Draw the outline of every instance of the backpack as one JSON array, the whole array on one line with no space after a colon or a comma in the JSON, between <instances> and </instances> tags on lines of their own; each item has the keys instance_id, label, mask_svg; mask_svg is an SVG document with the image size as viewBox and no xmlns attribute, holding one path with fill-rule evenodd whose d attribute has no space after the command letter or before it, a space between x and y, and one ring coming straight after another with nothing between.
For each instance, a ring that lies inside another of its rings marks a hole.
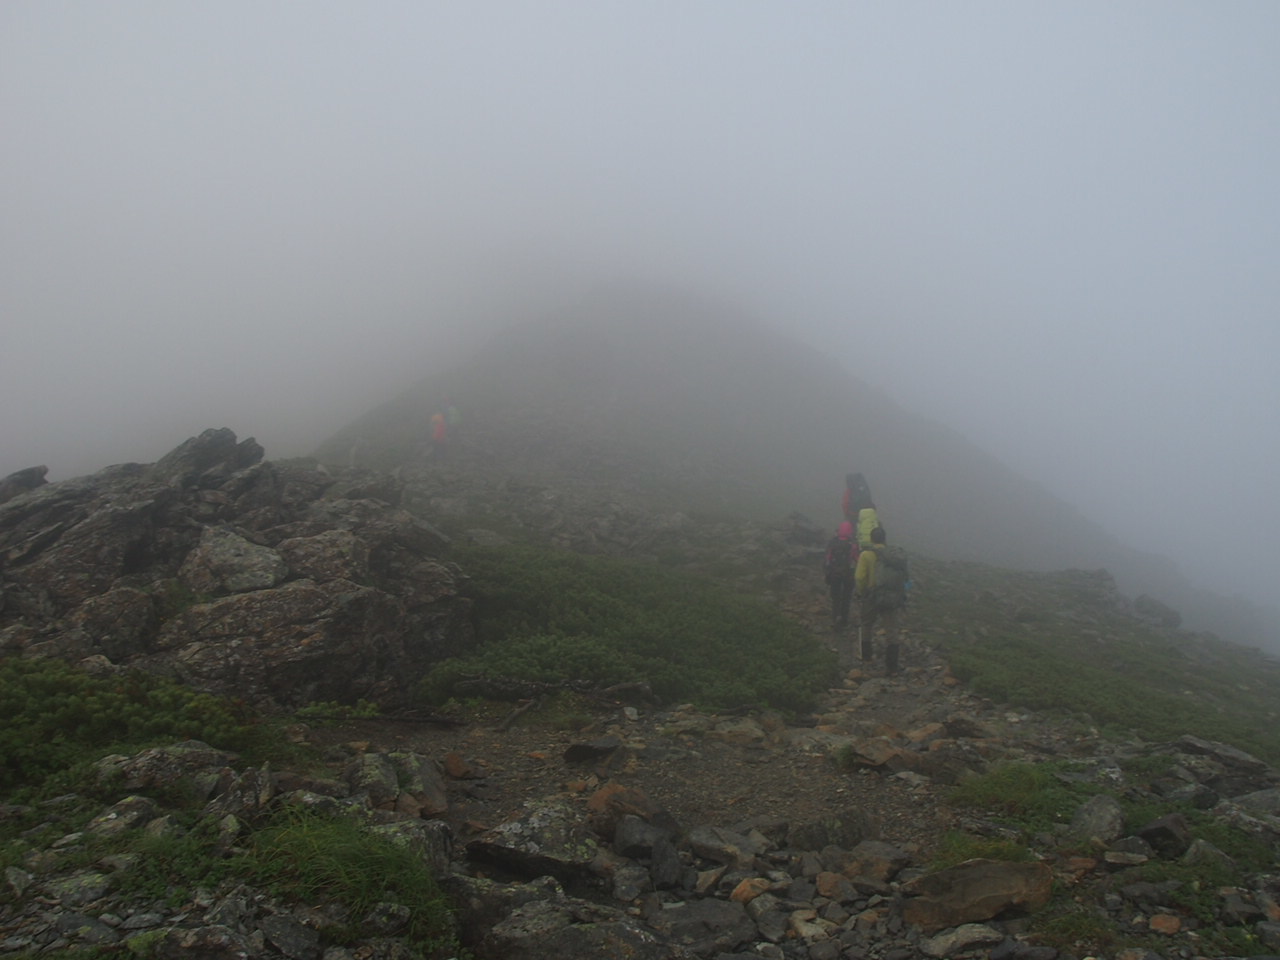
<instances>
[{"instance_id":1,"label":"backpack","mask_svg":"<svg viewBox=\"0 0 1280 960\"><path fill-rule=\"evenodd\" d=\"M858 512L856 523L856 535L859 546L865 548L871 545L871 532L880 525L875 507L865 507Z\"/></svg>"},{"instance_id":2,"label":"backpack","mask_svg":"<svg viewBox=\"0 0 1280 960\"><path fill-rule=\"evenodd\" d=\"M882 546L876 548L877 560L875 571L875 584L871 592L871 598L874 605L881 609L892 609L905 605L906 599L906 584L910 578L909 563L906 553L902 548L894 546Z\"/></svg>"},{"instance_id":3,"label":"backpack","mask_svg":"<svg viewBox=\"0 0 1280 960\"><path fill-rule=\"evenodd\" d=\"M840 580L846 580L851 576L857 557L857 551L856 544L851 540L842 540L836 537L829 544L824 563L825 582L829 585Z\"/></svg>"}]
</instances>

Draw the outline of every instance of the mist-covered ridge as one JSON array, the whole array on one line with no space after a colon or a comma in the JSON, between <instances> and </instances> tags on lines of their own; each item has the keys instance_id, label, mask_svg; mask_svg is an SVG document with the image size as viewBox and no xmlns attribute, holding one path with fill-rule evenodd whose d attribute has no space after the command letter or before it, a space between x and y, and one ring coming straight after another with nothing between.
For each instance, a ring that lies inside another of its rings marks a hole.
<instances>
[{"instance_id":1,"label":"mist-covered ridge","mask_svg":"<svg viewBox=\"0 0 1280 960\"><path fill-rule=\"evenodd\" d=\"M867 475L889 535L904 546L941 559L970 560L1021 569L1107 568L1128 594L1148 593L1180 610L1188 623L1240 642L1266 646L1279 631L1264 612L1237 598L1226 599L1190 585L1172 560L1140 552L1122 543L1089 517L1088 504L1072 505L1027 479L950 428L911 412L823 353L778 331L788 318L765 319L693 293L633 285L612 285L538 318L515 323L447 373L422 380L338 432L317 451L322 459L392 468L429 457L429 417L450 397L463 413L465 428L448 454L457 469L470 464L575 484L605 485L663 507L708 510L768 519L795 509L834 527L845 473L856 469Z\"/></svg>"}]
</instances>

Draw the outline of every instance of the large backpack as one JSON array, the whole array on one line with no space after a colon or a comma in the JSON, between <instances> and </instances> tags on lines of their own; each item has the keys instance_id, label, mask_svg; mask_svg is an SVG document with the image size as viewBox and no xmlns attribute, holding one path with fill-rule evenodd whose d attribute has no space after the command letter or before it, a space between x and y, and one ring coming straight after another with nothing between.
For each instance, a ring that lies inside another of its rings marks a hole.
<instances>
[{"instance_id":1,"label":"large backpack","mask_svg":"<svg viewBox=\"0 0 1280 960\"><path fill-rule=\"evenodd\" d=\"M858 513L855 526L857 540L861 548L865 549L871 545L871 532L880 525L877 510L873 507L864 507Z\"/></svg>"},{"instance_id":2,"label":"large backpack","mask_svg":"<svg viewBox=\"0 0 1280 960\"><path fill-rule=\"evenodd\" d=\"M824 563L825 580L828 585L840 580L848 579L852 574L857 558L857 546L851 539L845 540L835 537L829 544Z\"/></svg>"},{"instance_id":3,"label":"large backpack","mask_svg":"<svg viewBox=\"0 0 1280 960\"><path fill-rule=\"evenodd\" d=\"M876 548L875 584L871 592L871 600L877 609L895 609L906 604L906 585L910 578L909 562L905 550L896 546L881 546Z\"/></svg>"}]
</instances>

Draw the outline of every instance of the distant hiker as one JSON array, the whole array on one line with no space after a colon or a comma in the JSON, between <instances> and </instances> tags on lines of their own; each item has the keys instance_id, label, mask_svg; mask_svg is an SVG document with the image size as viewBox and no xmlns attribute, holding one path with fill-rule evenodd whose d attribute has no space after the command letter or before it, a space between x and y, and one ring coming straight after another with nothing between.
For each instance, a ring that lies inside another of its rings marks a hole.
<instances>
[{"instance_id":1,"label":"distant hiker","mask_svg":"<svg viewBox=\"0 0 1280 960\"><path fill-rule=\"evenodd\" d=\"M878 514L872 499L867 481L862 473L851 473L846 475L846 487L843 495L842 506L844 517L855 527L857 543L861 549L865 549L871 545L870 532L880 524Z\"/></svg>"},{"instance_id":2,"label":"distant hiker","mask_svg":"<svg viewBox=\"0 0 1280 960\"><path fill-rule=\"evenodd\" d=\"M887 546L884 528L877 527L871 533L871 546L861 551L855 573L856 590L859 599L861 656L864 663L873 659L874 649L873 638L877 632L883 632L885 639L885 665L887 674L896 674L899 670L900 645L905 635L905 609L910 581L909 563L905 551L898 547Z\"/></svg>"},{"instance_id":3,"label":"distant hiker","mask_svg":"<svg viewBox=\"0 0 1280 960\"><path fill-rule=\"evenodd\" d=\"M435 412L431 418L432 451L437 455L443 455L447 439L447 432L446 415L441 412Z\"/></svg>"},{"instance_id":4,"label":"distant hiker","mask_svg":"<svg viewBox=\"0 0 1280 960\"><path fill-rule=\"evenodd\" d=\"M461 415L459 410L451 399L446 399L445 417L447 433L449 438L456 443L458 438L458 433L461 421Z\"/></svg>"},{"instance_id":5,"label":"distant hiker","mask_svg":"<svg viewBox=\"0 0 1280 960\"><path fill-rule=\"evenodd\" d=\"M858 548L854 538L852 524L847 521L840 523L836 536L829 541L824 561L824 574L831 596L833 629L839 630L848 627L851 602L854 590L854 574L858 556Z\"/></svg>"}]
</instances>

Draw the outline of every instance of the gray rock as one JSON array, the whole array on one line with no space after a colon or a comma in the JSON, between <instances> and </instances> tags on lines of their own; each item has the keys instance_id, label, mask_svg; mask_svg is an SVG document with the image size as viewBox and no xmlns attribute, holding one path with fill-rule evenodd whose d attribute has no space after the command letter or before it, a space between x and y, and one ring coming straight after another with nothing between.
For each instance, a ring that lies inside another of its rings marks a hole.
<instances>
[{"instance_id":1,"label":"gray rock","mask_svg":"<svg viewBox=\"0 0 1280 960\"><path fill-rule=\"evenodd\" d=\"M47 483L46 476L49 467L40 465L22 469L12 473L0 480L0 503L5 503L20 495L31 491Z\"/></svg>"},{"instance_id":2,"label":"gray rock","mask_svg":"<svg viewBox=\"0 0 1280 960\"><path fill-rule=\"evenodd\" d=\"M555 900L535 900L517 907L495 924L475 949L478 957L508 960L565 960L572 957L627 957L636 960L683 960L691 955L621 911L584 901L562 898Z\"/></svg>"},{"instance_id":3,"label":"gray rock","mask_svg":"<svg viewBox=\"0 0 1280 960\"><path fill-rule=\"evenodd\" d=\"M754 868L756 855L765 852L762 846L748 837L724 828L711 826L700 826L692 829L686 838L689 847L697 856L741 870L750 870Z\"/></svg>"},{"instance_id":4,"label":"gray rock","mask_svg":"<svg viewBox=\"0 0 1280 960\"><path fill-rule=\"evenodd\" d=\"M1086 840L1097 839L1107 844L1122 836L1124 825L1123 811L1118 801L1110 794L1096 794L1078 807L1074 815L1069 828L1070 835Z\"/></svg>"},{"instance_id":5,"label":"gray rock","mask_svg":"<svg viewBox=\"0 0 1280 960\"><path fill-rule=\"evenodd\" d=\"M794 850L819 850L832 845L849 849L853 848L863 841L877 839L875 825L865 812L857 809L833 810L830 816L818 821L793 825L787 834L787 845Z\"/></svg>"},{"instance_id":6,"label":"gray rock","mask_svg":"<svg viewBox=\"0 0 1280 960\"><path fill-rule=\"evenodd\" d=\"M319 932L287 916L268 916L261 920L259 926L268 942L291 960L318 960L322 952Z\"/></svg>"},{"instance_id":7,"label":"gray rock","mask_svg":"<svg viewBox=\"0 0 1280 960\"><path fill-rule=\"evenodd\" d=\"M106 895L110 888L110 881L108 877L100 873L92 871L82 871L68 876L51 879L44 886L48 895L60 901L64 906L71 907L83 906L99 899Z\"/></svg>"},{"instance_id":8,"label":"gray rock","mask_svg":"<svg viewBox=\"0 0 1280 960\"><path fill-rule=\"evenodd\" d=\"M698 900L675 905L649 918L649 924L661 934L685 946L694 954L705 956L715 951L732 951L751 941L756 936L756 925L747 914L742 904L720 900Z\"/></svg>"},{"instance_id":9,"label":"gray rock","mask_svg":"<svg viewBox=\"0 0 1280 960\"><path fill-rule=\"evenodd\" d=\"M143 827L159 814L159 808L155 802L145 797L134 795L121 800L89 822L85 828L85 832L99 836L112 837Z\"/></svg>"},{"instance_id":10,"label":"gray rock","mask_svg":"<svg viewBox=\"0 0 1280 960\"><path fill-rule=\"evenodd\" d=\"M949 957L978 947L1001 943L1004 939L1004 934L990 926L982 924L964 924L954 929L947 931L920 943L920 951L927 956L936 958Z\"/></svg>"},{"instance_id":11,"label":"gray rock","mask_svg":"<svg viewBox=\"0 0 1280 960\"><path fill-rule=\"evenodd\" d=\"M548 875L572 886L592 882L591 867L598 850L598 843L576 810L565 801L553 798L529 803L518 818L505 822L467 845L467 853L474 859L497 864L520 875L532 878Z\"/></svg>"}]
</instances>

